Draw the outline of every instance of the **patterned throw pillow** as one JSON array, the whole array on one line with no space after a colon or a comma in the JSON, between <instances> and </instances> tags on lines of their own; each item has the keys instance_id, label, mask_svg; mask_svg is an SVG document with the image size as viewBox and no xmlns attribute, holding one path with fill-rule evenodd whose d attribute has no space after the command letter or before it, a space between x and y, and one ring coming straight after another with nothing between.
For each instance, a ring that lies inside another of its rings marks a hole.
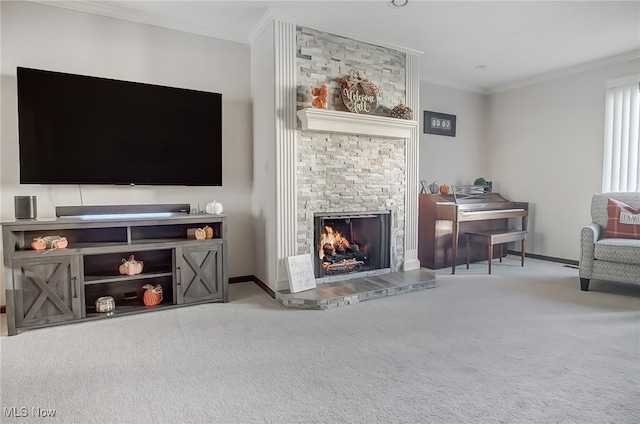
<instances>
[{"instance_id":1,"label":"patterned throw pillow","mask_svg":"<svg viewBox=\"0 0 640 424\"><path fill-rule=\"evenodd\" d=\"M628 205L615 199L609 198L607 207L608 217L607 227L605 233L605 238L625 238L640 239L640 209L634 209Z\"/></svg>"}]
</instances>

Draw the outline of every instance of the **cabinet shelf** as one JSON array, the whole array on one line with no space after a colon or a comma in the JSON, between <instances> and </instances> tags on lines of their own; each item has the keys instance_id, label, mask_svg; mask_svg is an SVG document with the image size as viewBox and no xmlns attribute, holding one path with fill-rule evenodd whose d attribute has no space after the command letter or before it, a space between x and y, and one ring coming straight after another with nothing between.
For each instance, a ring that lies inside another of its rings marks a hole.
<instances>
[{"instance_id":1,"label":"cabinet shelf","mask_svg":"<svg viewBox=\"0 0 640 424\"><path fill-rule=\"evenodd\" d=\"M194 243L206 244L207 243L221 243L222 239L220 238L215 238L202 240L198 240L183 238L165 238L161 239L147 239L133 240L129 246L138 247L145 247L152 246L161 247L164 245L169 245L174 246L178 244L188 245L192 245Z\"/></svg>"},{"instance_id":2,"label":"cabinet shelf","mask_svg":"<svg viewBox=\"0 0 640 424\"><path fill-rule=\"evenodd\" d=\"M133 275L127 275L99 276L90 276L86 275L84 278L84 285L111 283L124 281L139 280L148 280L156 278L165 277L170 277L174 274L170 271L166 272L158 272L144 273Z\"/></svg>"},{"instance_id":3,"label":"cabinet shelf","mask_svg":"<svg viewBox=\"0 0 640 424\"><path fill-rule=\"evenodd\" d=\"M95 308L87 308L87 313L85 319L106 319L115 317L155 311L175 307L174 305L170 304L161 304L153 306L146 306L142 305L138 306L120 306L116 305L116 309L110 312L102 313L95 312ZM89 312L90 309L93 312Z\"/></svg>"},{"instance_id":4,"label":"cabinet shelf","mask_svg":"<svg viewBox=\"0 0 640 424\"><path fill-rule=\"evenodd\" d=\"M96 254L123 252L134 252L144 250L156 250L175 247L180 245L184 246L196 244L223 244L223 238L216 238L200 240L182 238L180 239L153 239L135 240L130 243L122 242L86 243L75 243L66 248L41 251L36 251L28 247L23 247L19 248L12 253L12 258L16 259L35 258L43 256L61 256L83 254L87 255Z\"/></svg>"}]
</instances>

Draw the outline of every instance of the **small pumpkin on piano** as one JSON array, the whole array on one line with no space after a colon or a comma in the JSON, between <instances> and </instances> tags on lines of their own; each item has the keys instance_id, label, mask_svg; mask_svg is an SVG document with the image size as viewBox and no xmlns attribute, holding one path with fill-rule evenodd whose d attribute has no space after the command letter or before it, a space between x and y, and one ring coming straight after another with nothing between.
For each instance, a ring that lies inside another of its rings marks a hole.
<instances>
[{"instance_id":1,"label":"small pumpkin on piano","mask_svg":"<svg viewBox=\"0 0 640 424\"><path fill-rule=\"evenodd\" d=\"M448 194L450 190L449 186L446 184L442 184L440 187L440 193L443 194Z\"/></svg>"}]
</instances>

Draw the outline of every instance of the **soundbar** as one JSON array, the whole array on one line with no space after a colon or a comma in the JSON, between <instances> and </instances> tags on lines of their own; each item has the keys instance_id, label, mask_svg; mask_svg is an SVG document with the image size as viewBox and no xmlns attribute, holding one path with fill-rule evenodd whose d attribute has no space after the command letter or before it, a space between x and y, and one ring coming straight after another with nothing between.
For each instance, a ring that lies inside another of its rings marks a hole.
<instances>
[{"instance_id":1,"label":"soundbar","mask_svg":"<svg viewBox=\"0 0 640 424\"><path fill-rule=\"evenodd\" d=\"M188 214L190 210L190 204L149 204L145 205L110 205L88 206L56 206L56 217L61 218L79 217L79 218L91 216L92 217L106 217L128 215L136 216L139 215L152 215L159 214L166 215Z\"/></svg>"}]
</instances>

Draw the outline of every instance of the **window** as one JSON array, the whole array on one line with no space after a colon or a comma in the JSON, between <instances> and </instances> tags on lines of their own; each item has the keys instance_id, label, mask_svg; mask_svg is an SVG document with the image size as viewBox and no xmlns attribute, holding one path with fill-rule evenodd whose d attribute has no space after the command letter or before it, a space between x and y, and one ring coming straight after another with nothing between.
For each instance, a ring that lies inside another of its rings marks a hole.
<instances>
[{"instance_id":1,"label":"window","mask_svg":"<svg viewBox=\"0 0 640 424\"><path fill-rule=\"evenodd\" d=\"M602 192L640 192L640 154L639 139L640 117L640 74L608 81L607 80L606 91L603 177Z\"/></svg>"}]
</instances>

